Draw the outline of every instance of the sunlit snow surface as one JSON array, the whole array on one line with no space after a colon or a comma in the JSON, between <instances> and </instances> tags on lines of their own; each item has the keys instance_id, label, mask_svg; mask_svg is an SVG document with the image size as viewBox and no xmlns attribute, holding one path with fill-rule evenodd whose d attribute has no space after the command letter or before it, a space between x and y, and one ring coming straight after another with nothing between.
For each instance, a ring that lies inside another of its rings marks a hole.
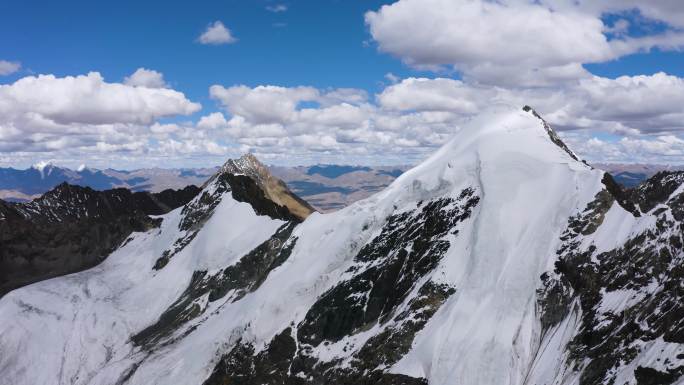
<instances>
[{"instance_id":1,"label":"sunlit snow surface","mask_svg":"<svg viewBox=\"0 0 684 385\"><path fill-rule=\"evenodd\" d=\"M273 271L259 288L236 302L218 301L209 304L192 333L174 343L148 352L130 343L130 337L152 323L185 291L195 270L216 271L230 265L270 237L284 222L256 215L249 204L235 201L227 192L215 212L192 242L159 271L152 268L159 256L179 237L180 208L166 215L161 228L133 235L131 240L91 270L34 284L12 292L0 300L0 382L10 384L113 384L125 377L130 384L199 384L209 376L219 357L239 339L252 341L259 350L284 328L300 322L319 296L342 279L358 249L379 233L388 215L417 207L417 202L440 197L456 197L465 188L473 187L482 198L471 218L462 224L458 237L452 237L449 250L429 279L450 284L456 291L416 336L411 351L391 368L392 372L427 378L430 384L486 385L575 383L575 376L562 370L563 347L572 334L578 314L573 313L543 339L535 310L540 274L553 268L561 232L566 228L569 217L584 209L602 187L602 173L576 161L551 141L540 120L529 112L507 109L496 110L472 122L427 161L398 178L390 187L372 197L332 214L313 214L293 231L298 240L289 258ZM614 204L596 240L599 248L610 248L649 223L647 217L630 221L626 212ZM357 346L378 330L372 329L313 352L322 360L344 356L341 345ZM605 306L619 306L631 293L624 293L625 298L606 299Z\"/></svg>"}]
</instances>

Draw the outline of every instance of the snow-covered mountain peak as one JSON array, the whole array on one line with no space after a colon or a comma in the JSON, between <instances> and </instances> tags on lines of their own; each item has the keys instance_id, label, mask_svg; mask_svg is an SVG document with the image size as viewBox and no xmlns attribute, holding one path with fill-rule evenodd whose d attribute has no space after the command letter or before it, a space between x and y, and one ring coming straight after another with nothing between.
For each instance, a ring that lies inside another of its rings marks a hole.
<instances>
[{"instance_id":1,"label":"snow-covered mountain peak","mask_svg":"<svg viewBox=\"0 0 684 385\"><path fill-rule=\"evenodd\" d=\"M496 106L465 124L453 137L450 141L420 165L404 173L386 190L378 195L376 199L402 200L399 195L410 200L416 201L458 190L459 185L479 185L485 191L490 183L494 189L505 183L512 189L528 180L536 179L538 175L559 167L569 171L583 173L591 171L591 167L580 161L574 154L558 137L548 123L529 107L519 108ZM596 171L592 173L600 177L601 172Z\"/></svg>"},{"instance_id":2,"label":"snow-covered mountain peak","mask_svg":"<svg viewBox=\"0 0 684 385\"><path fill-rule=\"evenodd\" d=\"M554 163L559 162L579 161L577 155L568 148L553 129L535 110L528 106L519 108L495 106L472 120L459 131L445 147L447 151L460 154L475 151L484 156L504 154L503 159L509 154L523 154L534 157L540 160Z\"/></svg>"},{"instance_id":3,"label":"snow-covered mountain peak","mask_svg":"<svg viewBox=\"0 0 684 385\"><path fill-rule=\"evenodd\" d=\"M51 170L54 166L53 161L50 160L46 161L40 161L30 167L40 172L42 178L44 178L46 174L45 173L49 174Z\"/></svg>"},{"instance_id":4,"label":"snow-covered mountain peak","mask_svg":"<svg viewBox=\"0 0 684 385\"><path fill-rule=\"evenodd\" d=\"M528 106L521 108L506 108L498 107L484 113L465 124L446 145L431 157L432 161L439 159L453 162L475 154L482 160L496 160L505 163L508 157L525 155L549 163L576 163L579 159L562 141L551 127L538 113Z\"/></svg>"},{"instance_id":5,"label":"snow-covered mountain peak","mask_svg":"<svg viewBox=\"0 0 684 385\"><path fill-rule=\"evenodd\" d=\"M42 170L49 166L53 166L53 161L49 160L45 161L40 161L32 165L32 169L33 168L37 170Z\"/></svg>"}]
</instances>

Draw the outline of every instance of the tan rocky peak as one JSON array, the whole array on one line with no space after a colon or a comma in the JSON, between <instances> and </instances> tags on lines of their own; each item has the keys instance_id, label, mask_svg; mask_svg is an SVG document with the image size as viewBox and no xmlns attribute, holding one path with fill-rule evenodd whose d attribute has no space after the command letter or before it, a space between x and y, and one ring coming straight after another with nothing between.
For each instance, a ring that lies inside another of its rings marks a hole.
<instances>
[{"instance_id":1,"label":"tan rocky peak","mask_svg":"<svg viewBox=\"0 0 684 385\"><path fill-rule=\"evenodd\" d=\"M244 175L253 179L264 192L267 198L279 205L284 206L293 214L302 220L306 219L315 209L302 199L292 193L284 182L278 178L272 175L267 166L262 163L252 153L247 153L237 159L230 159L221 168L220 173L226 172L235 175Z\"/></svg>"}]
</instances>

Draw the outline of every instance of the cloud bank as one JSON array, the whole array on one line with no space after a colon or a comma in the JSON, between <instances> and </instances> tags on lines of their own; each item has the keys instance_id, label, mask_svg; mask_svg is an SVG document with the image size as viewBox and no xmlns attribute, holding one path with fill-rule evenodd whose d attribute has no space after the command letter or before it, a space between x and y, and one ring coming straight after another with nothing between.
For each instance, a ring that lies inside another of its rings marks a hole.
<instances>
[{"instance_id":1,"label":"cloud bank","mask_svg":"<svg viewBox=\"0 0 684 385\"><path fill-rule=\"evenodd\" d=\"M106 82L99 73L60 78L52 75L29 76L0 87L0 164L19 159L89 157L121 164L138 164L141 159L150 162L219 163L226 157L250 151L273 163L412 163L420 160L453 135L463 123L494 104L533 105L579 153L593 161L642 161L684 163L684 141L680 138L684 129L684 79L664 72L613 78L599 77L586 70L584 64L604 62L653 49L679 51L684 47L684 3L671 0L640 1L632 0L587 1L583 0L400 0L364 14L370 36L381 54L391 54L412 67L433 72L430 76L401 78L391 73L386 76L388 83L372 93L359 89L302 86L213 84L207 92L216 107L197 117L200 105L187 99L184 94L171 88L160 72L142 67L119 83ZM222 22L216 20L197 40L203 44L229 44L236 40Z\"/></svg>"}]
</instances>

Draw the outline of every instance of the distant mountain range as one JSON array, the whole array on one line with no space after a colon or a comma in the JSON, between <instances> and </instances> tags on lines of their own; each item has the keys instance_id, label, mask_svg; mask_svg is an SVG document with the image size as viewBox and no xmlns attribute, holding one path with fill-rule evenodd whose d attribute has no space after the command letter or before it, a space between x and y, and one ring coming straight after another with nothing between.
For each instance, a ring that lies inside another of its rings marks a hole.
<instances>
[{"instance_id":1,"label":"distant mountain range","mask_svg":"<svg viewBox=\"0 0 684 385\"><path fill-rule=\"evenodd\" d=\"M45 162L41 162L27 169L0 168L0 199L17 202L25 202L36 198L63 182L99 190L123 187L136 191L159 192L168 189L180 189L189 185L201 186L219 168L175 169L151 168L128 171L110 169L100 170L82 166L75 170ZM341 165L317 165L294 167L270 167L271 172L280 179L284 180L293 191L316 207L320 211L326 212L340 209L355 201L365 198L389 185L392 181L406 170L409 166L373 167Z\"/></svg>"},{"instance_id":2,"label":"distant mountain range","mask_svg":"<svg viewBox=\"0 0 684 385\"><path fill-rule=\"evenodd\" d=\"M99 170L82 166L75 170L55 165L49 162L41 162L27 169L0 168L0 199L18 202L29 201L38 197L63 182L99 190L104 190L122 187L135 191L147 191L155 193L168 189L181 189L189 185L202 185L210 176L214 174L217 168L201 169L168 169L154 168L129 171L111 169Z\"/></svg>"},{"instance_id":3,"label":"distant mountain range","mask_svg":"<svg viewBox=\"0 0 684 385\"><path fill-rule=\"evenodd\" d=\"M606 163L598 163L593 165L595 167L611 173L616 181L627 188L635 187L642 182L651 177L660 171L680 171L684 170L684 166L679 165L679 166L656 164L628 164Z\"/></svg>"},{"instance_id":4,"label":"distant mountain range","mask_svg":"<svg viewBox=\"0 0 684 385\"><path fill-rule=\"evenodd\" d=\"M36 198L63 182L101 190L123 187L136 191L147 191L155 193L168 189L180 189L190 185L201 186L219 167L176 169L148 168L129 171L110 169L100 170L82 166L75 170L57 166L51 163L41 162L27 169L0 168L0 199L17 202L25 202ZM290 167L269 166L271 172L286 183L292 191L322 212L328 212L340 209L383 189L410 167L408 166L315 165ZM684 166L659 165L655 164L596 164L592 166L612 173L616 182L630 189L660 171L675 171L684 170Z\"/></svg>"}]
</instances>

